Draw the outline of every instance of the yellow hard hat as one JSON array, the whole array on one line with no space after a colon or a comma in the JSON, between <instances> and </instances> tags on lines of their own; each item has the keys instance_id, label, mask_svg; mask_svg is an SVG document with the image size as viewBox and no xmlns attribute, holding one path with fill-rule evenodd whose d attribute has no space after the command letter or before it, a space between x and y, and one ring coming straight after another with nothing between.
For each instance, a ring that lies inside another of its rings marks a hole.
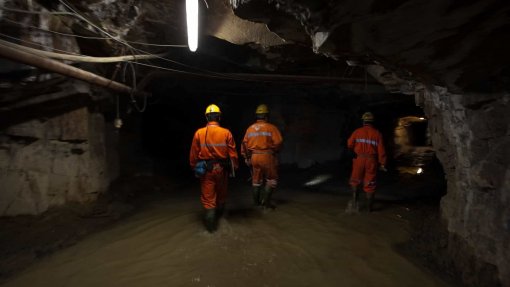
<instances>
[{"instance_id":1,"label":"yellow hard hat","mask_svg":"<svg viewBox=\"0 0 510 287\"><path fill-rule=\"evenodd\" d=\"M212 113L221 113L220 109L217 105L213 104L210 105L206 108L205 115Z\"/></svg>"},{"instance_id":2,"label":"yellow hard hat","mask_svg":"<svg viewBox=\"0 0 510 287\"><path fill-rule=\"evenodd\" d=\"M362 116L362 118L360 118L364 121L368 121L366 122L373 121L374 121L374 115L370 112L365 112Z\"/></svg>"},{"instance_id":3,"label":"yellow hard hat","mask_svg":"<svg viewBox=\"0 0 510 287\"><path fill-rule=\"evenodd\" d=\"M262 104L260 105L256 108L256 110L255 114L265 114L269 113L269 110L267 106L268 105Z\"/></svg>"}]
</instances>

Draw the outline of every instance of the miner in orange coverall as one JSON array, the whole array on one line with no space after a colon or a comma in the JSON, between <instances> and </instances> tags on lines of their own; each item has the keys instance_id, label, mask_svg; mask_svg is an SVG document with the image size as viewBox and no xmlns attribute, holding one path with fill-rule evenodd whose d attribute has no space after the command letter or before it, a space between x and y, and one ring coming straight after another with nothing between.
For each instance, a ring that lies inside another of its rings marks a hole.
<instances>
[{"instance_id":1,"label":"miner in orange coverall","mask_svg":"<svg viewBox=\"0 0 510 287\"><path fill-rule=\"evenodd\" d=\"M386 171L386 155L382 136L380 132L371 125L374 120L373 113L367 112L362 115L363 127L356 129L348 140L348 148L354 151L357 156L353 160L352 174L350 179L350 183L353 193L353 202L354 206L358 211L358 186L363 183L363 188L366 194L368 211L371 212L372 210L376 185L376 177L378 166L381 170Z\"/></svg>"},{"instance_id":2,"label":"miner in orange coverall","mask_svg":"<svg viewBox=\"0 0 510 287\"><path fill-rule=\"evenodd\" d=\"M277 185L278 176L277 165L278 167L277 155L282 145L283 140L280 132L276 126L268 122L268 118L269 110L267 106L263 104L258 106L256 110L256 122L249 127L246 132L241 147L241 153L245 159L245 162L252 170L253 201L256 206L262 206L267 208L272 207L270 203L272 194ZM262 187L265 179L265 188Z\"/></svg>"},{"instance_id":3,"label":"miner in orange coverall","mask_svg":"<svg viewBox=\"0 0 510 287\"><path fill-rule=\"evenodd\" d=\"M208 231L212 232L216 230L217 220L222 214L227 196L227 186L229 173L233 173L234 170L238 168L238 155L236 149L235 142L231 133L228 129L222 128L219 124L221 113L219 107L213 104L206 108L205 115L208 122L206 126L197 130L192 141L189 161L191 166L195 171L195 175L200 178L201 186L201 200L202 204L205 209L204 224Z\"/></svg>"}]
</instances>

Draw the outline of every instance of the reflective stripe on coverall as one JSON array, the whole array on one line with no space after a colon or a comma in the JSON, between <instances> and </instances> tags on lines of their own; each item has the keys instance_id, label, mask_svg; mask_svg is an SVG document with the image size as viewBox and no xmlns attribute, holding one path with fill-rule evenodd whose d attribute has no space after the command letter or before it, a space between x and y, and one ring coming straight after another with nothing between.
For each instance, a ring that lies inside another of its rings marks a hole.
<instances>
[{"instance_id":1,"label":"reflective stripe on coverall","mask_svg":"<svg viewBox=\"0 0 510 287\"><path fill-rule=\"evenodd\" d=\"M278 163L276 154L281 147L283 140L281 135L277 127L269 123L265 120L257 120L257 122L250 126L247 130L245 134L241 148L241 152L244 157L251 159L252 171L252 186L261 186L265 177L266 180L266 185L273 188L277 187L278 173L277 169Z\"/></svg>"},{"instance_id":2,"label":"reflective stripe on coverall","mask_svg":"<svg viewBox=\"0 0 510 287\"><path fill-rule=\"evenodd\" d=\"M355 130L348 140L348 148L353 149L357 156L353 161L353 167L350 182L351 186L357 187L361 182L363 184L364 191L368 193L374 192L376 187L376 177L378 165L386 165L386 157L382 134L370 124L365 124L364 126Z\"/></svg>"},{"instance_id":3,"label":"reflective stripe on coverall","mask_svg":"<svg viewBox=\"0 0 510 287\"><path fill-rule=\"evenodd\" d=\"M201 160L226 160L231 159L233 164L233 168L238 168L238 157L234 140L231 132L227 129L220 127L218 122L209 122L206 127L198 129L195 134L191 145L189 162L191 167L194 168L197 162ZM220 163L215 163L208 170L205 175L201 177L201 201L204 208L209 209L225 203L227 195L228 171L223 168Z\"/></svg>"}]
</instances>

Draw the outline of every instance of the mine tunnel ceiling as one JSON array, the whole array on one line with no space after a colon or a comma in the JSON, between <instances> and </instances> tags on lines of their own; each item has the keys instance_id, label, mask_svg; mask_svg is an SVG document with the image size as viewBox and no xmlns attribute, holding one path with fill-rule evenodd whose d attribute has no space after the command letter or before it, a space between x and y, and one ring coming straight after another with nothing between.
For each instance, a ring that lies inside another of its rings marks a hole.
<instances>
[{"instance_id":1,"label":"mine tunnel ceiling","mask_svg":"<svg viewBox=\"0 0 510 287\"><path fill-rule=\"evenodd\" d=\"M145 53L156 54L162 56L144 64L196 73L239 73L300 75L354 79L368 82L376 80L392 92L414 93L422 85L442 85L454 92L485 91L499 91L508 88L510 81L509 61L510 40L507 34L510 30L509 17L510 9L504 1L450 1L436 0L356 1L352 0L336 1L284 1L212 0L199 2L201 35L197 54L187 51L185 1L179 0L158 1L154 0L84 1L70 0L42 1L6 1L2 11L2 38L13 42L25 28L54 39L68 33L74 35L79 51L68 51L91 56L104 57ZM33 11L67 12L75 15L40 14L42 20L36 21ZM103 76L114 74L114 65L95 67ZM155 67L139 66L139 76L147 76ZM54 49L66 50L64 42ZM21 44L39 48L27 41ZM91 23L83 21L82 15ZM59 32L51 34L47 30Z\"/></svg>"}]
</instances>

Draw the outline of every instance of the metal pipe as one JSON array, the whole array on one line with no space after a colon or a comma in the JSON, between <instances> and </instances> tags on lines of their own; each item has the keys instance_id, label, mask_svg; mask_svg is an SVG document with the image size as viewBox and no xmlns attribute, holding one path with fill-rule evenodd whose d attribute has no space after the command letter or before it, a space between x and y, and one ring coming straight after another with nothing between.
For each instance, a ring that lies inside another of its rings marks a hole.
<instances>
[{"instance_id":1,"label":"metal pipe","mask_svg":"<svg viewBox=\"0 0 510 287\"><path fill-rule=\"evenodd\" d=\"M105 87L122 93L131 93L135 92L142 96L148 96L149 94L145 92L137 92L132 88L123 84L103 77L87 71L47 58L36 55L7 46L0 44L0 56L11 60L46 70L81 80L97 86Z\"/></svg>"}]
</instances>

